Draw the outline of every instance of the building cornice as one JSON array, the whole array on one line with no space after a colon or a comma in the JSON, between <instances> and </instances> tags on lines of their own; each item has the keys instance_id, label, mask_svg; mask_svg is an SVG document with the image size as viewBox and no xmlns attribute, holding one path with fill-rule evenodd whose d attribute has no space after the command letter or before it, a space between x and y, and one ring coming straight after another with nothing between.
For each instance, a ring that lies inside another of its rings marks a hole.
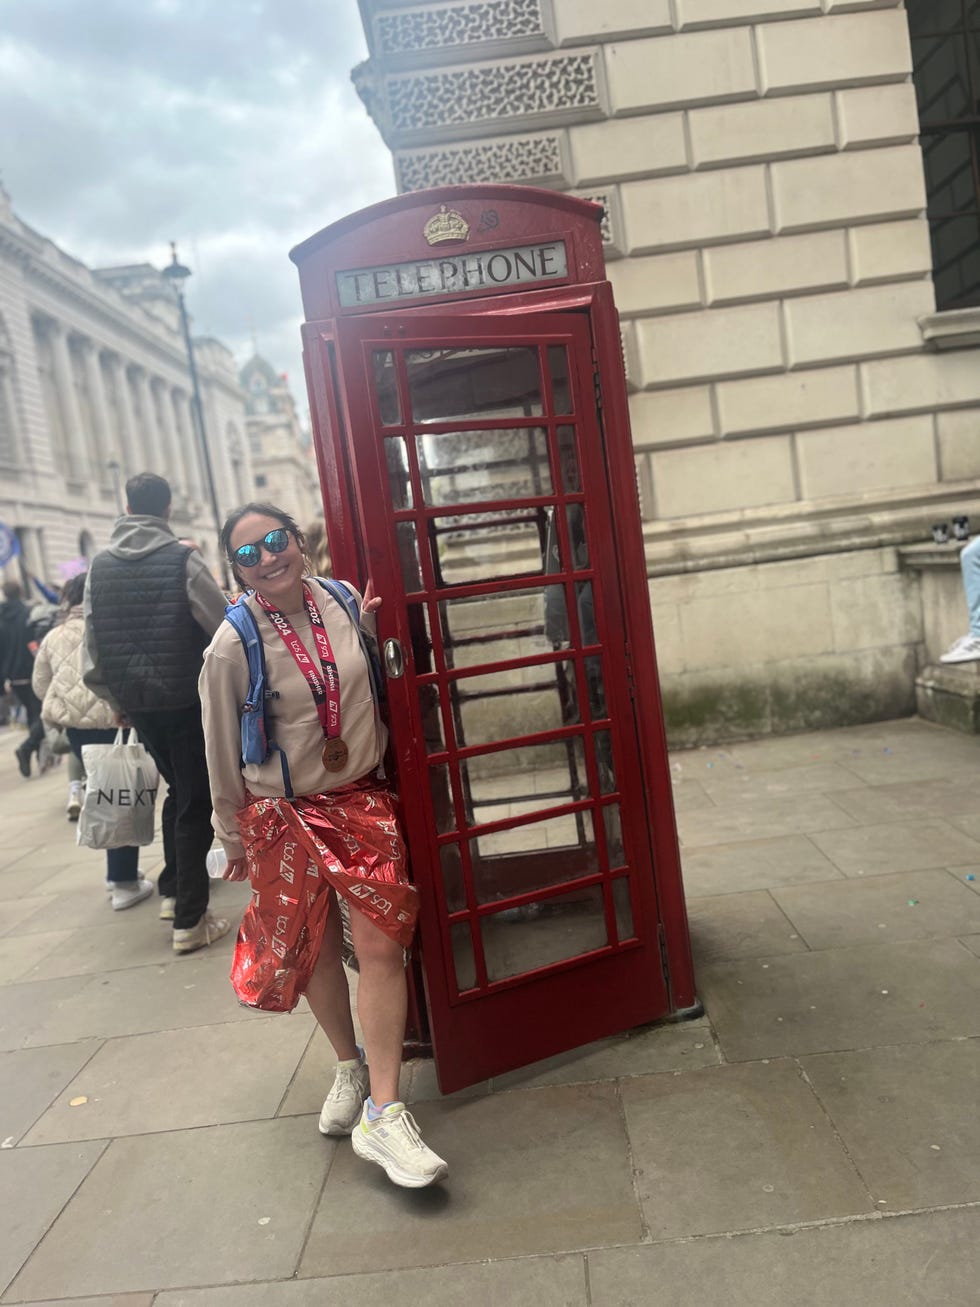
<instances>
[{"instance_id":1,"label":"building cornice","mask_svg":"<svg viewBox=\"0 0 980 1307\"><path fill-rule=\"evenodd\" d=\"M935 349L942 350L980 346L980 305L962 309L941 311L918 319L924 342Z\"/></svg>"},{"instance_id":2,"label":"building cornice","mask_svg":"<svg viewBox=\"0 0 980 1307\"><path fill-rule=\"evenodd\" d=\"M91 318L127 336L136 338L142 348L151 351L182 373L186 371L186 354L178 336L171 342L157 334L146 322L135 316L130 317L122 306L106 302L49 266L32 262L25 267L26 275L36 284L45 288L60 300L72 303ZM46 307L42 304L32 304L31 308L44 313ZM78 324L66 323L68 327L77 329ZM126 305L130 310L139 307Z\"/></svg>"},{"instance_id":3,"label":"building cornice","mask_svg":"<svg viewBox=\"0 0 980 1307\"><path fill-rule=\"evenodd\" d=\"M779 562L802 557L922 542L925 523L952 504L971 517L980 513L980 481L944 482L903 494L868 496L863 501L841 498L815 504L801 502L677 522L650 522L643 524L648 574L650 578Z\"/></svg>"},{"instance_id":4,"label":"building cornice","mask_svg":"<svg viewBox=\"0 0 980 1307\"><path fill-rule=\"evenodd\" d=\"M164 325L138 305L94 279L84 284L68 270L59 267L44 254L51 243L27 230L20 231L0 223L0 256L11 256L20 266L26 278L60 301L74 305L90 319L108 328L119 337L134 339L142 351L151 354L187 385L187 359L183 341L176 332L171 340ZM200 372L210 385L220 386L237 397L239 393L237 382L227 381L206 365ZM107 340L93 342L103 349L119 352L126 362L136 362L121 346ZM30 311L53 316L53 306L33 301L29 304ZM82 324L60 319L69 331L81 331ZM92 276L84 264L77 264L86 277Z\"/></svg>"}]
</instances>

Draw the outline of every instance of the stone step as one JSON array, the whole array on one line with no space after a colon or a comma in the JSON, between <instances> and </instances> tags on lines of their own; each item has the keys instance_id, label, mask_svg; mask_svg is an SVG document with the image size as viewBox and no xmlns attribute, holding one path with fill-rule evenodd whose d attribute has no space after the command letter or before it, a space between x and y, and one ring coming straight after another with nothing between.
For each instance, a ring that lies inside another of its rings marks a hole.
<instances>
[{"instance_id":1,"label":"stone step","mask_svg":"<svg viewBox=\"0 0 980 1307\"><path fill-rule=\"evenodd\" d=\"M925 666L919 673L915 683L918 716L966 733L980 734L980 661L966 663L949 665L936 663Z\"/></svg>"}]
</instances>

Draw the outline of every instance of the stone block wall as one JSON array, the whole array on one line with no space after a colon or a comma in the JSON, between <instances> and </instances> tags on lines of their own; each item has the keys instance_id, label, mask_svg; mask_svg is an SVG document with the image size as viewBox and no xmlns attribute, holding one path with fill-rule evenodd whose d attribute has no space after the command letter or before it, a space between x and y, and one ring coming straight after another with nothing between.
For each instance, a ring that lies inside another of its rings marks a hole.
<instances>
[{"instance_id":1,"label":"stone block wall","mask_svg":"<svg viewBox=\"0 0 980 1307\"><path fill-rule=\"evenodd\" d=\"M923 655L914 577L896 573L895 547L924 537L933 518L966 511L980 521L980 353L973 346L936 350L923 326L936 312L907 15L901 0L511 0L403 6L388 0L362 0L373 58L356 79L394 156L402 190L453 182L518 181L605 198L608 272L623 321L634 443L660 666L674 737L689 742L912 712L915 664ZM479 88L480 107L469 112L459 96ZM378 25L398 14L398 41Z\"/></svg>"},{"instance_id":2,"label":"stone block wall","mask_svg":"<svg viewBox=\"0 0 980 1307\"><path fill-rule=\"evenodd\" d=\"M778 731L814 729L911 714L915 703L914 678L924 630L917 578L898 570L897 550L879 547L766 564L753 564L660 578L649 583L659 664L668 671L662 683L670 741L678 748Z\"/></svg>"}]
</instances>

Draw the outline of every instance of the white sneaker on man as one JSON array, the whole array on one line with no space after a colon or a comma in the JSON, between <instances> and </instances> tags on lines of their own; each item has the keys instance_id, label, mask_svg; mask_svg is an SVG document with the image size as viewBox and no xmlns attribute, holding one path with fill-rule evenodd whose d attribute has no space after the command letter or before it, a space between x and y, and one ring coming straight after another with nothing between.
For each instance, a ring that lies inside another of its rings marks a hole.
<instances>
[{"instance_id":1,"label":"white sneaker on man","mask_svg":"<svg viewBox=\"0 0 980 1307\"><path fill-rule=\"evenodd\" d=\"M160 920L165 921L172 921L175 919L176 907L176 897L168 896L162 896L160 901L159 914Z\"/></svg>"},{"instance_id":2,"label":"white sneaker on man","mask_svg":"<svg viewBox=\"0 0 980 1307\"><path fill-rule=\"evenodd\" d=\"M192 952L208 946L229 932L231 924L227 919L214 917L207 911L193 928L173 929L173 951L179 954Z\"/></svg>"},{"instance_id":3,"label":"white sneaker on man","mask_svg":"<svg viewBox=\"0 0 980 1307\"><path fill-rule=\"evenodd\" d=\"M940 662L944 664L952 664L980 660L980 636L969 634L958 639L945 653L940 656Z\"/></svg>"},{"instance_id":4,"label":"white sneaker on man","mask_svg":"<svg viewBox=\"0 0 980 1307\"><path fill-rule=\"evenodd\" d=\"M66 809L66 817L69 822L78 822L80 815L84 790L84 784L80 781L72 781L69 785L69 794Z\"/></svg>"},{"instance_id":5,"label":"white sneaker on man","mask_svg":"<svg viewBox=\"0 0 980 1307\"><path fill-rule=\"evenodd\" d=\"M111 891L111 904L113 911L124 910L146 899L154 892L155 887L153 882L139 875L136 881L128 882L114 882Z\"/></svg>"},{"instance_id":6,"label":"white sneaker on man","mask_svg":"<svg viewBox=\"0 0 980 1307\"><path fill-rule=\"evenodd\" d=\"M369 1068L362 1055L361 1059L338 1062L334 1082L323 1104L318 1125L320 1132L325 1135L349 1136L359 1121L364 1103L370 1092Z\"/></svg>"},{"instance_id":7,"label":"white sneaker on man","mask_svg":"<svg viewBox=\"0 0 980 1307\"><path fill-rule=\"evenodd\" d=\"M424 1187L448 1177L448 1164L424 1143L414 1118L402 1102L387 1104L375 1121L368 1120L368 1104L363 1107L360 1121L351 1136L353 1150L360 1157L380 1165L393 1183L402 1187L415 1188Z\"/></svg>"}]
</instances>

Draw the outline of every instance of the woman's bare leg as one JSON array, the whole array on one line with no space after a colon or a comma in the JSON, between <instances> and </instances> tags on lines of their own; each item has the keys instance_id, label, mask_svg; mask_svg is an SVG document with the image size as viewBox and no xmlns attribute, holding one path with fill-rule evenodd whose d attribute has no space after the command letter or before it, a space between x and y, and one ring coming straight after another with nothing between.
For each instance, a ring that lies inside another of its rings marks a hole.
<instances>
[{"instance_id":1,"label":"woman's bare leg","mask_svg":"<svg viewBox=\"0 0 980 1307\"><path fill-rule=\"evenodd\" d=\"M342 961L342 927L341 916L335 892L330 890L331 900L319 956L306 989L306 997L310 1007L332 1046L339 1061L356 1059L359 1055L351 1012L349 988Z\"/></svg>"},{"instance_id":2,"label":"woman's bare leg","mask_svg":"<svg viewBox=\"0 0 980 1307\"><path fill-rule=\"evenodd\" d=\"M358 1010L370 1072L372 1098L377 1106L399 1100L399 1078L407 1012L407 989L402 948L356 908L350 912L352 938L359 965Z\"/></svg>"}]
</instances>

